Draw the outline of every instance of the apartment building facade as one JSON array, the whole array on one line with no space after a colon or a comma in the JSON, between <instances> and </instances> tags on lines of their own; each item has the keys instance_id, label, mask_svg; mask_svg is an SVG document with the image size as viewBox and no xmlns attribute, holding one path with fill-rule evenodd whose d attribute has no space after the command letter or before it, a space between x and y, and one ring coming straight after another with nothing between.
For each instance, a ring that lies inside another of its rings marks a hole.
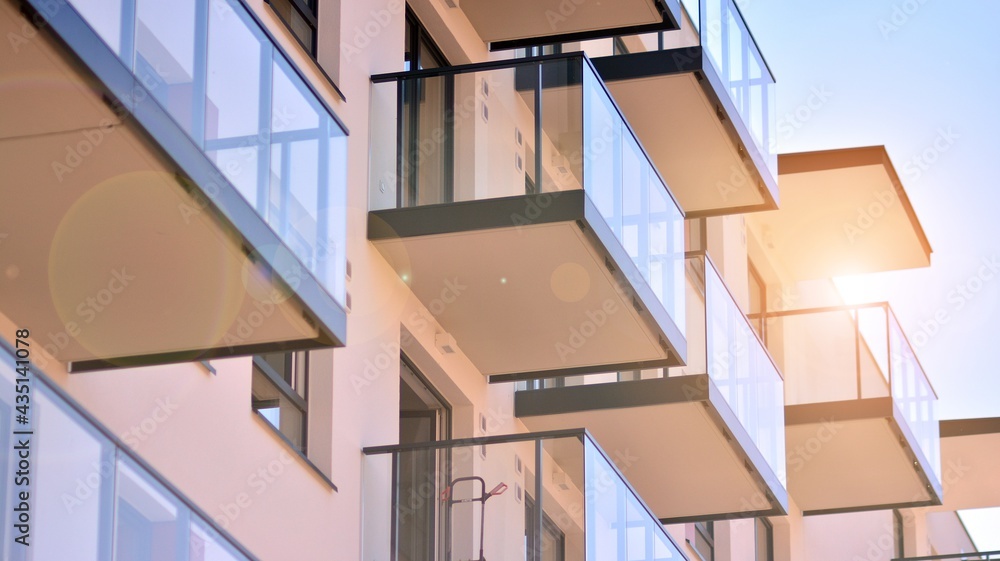
<instances>
[{"instance_id":1,"label":"apartment building facade","mask_svg":"<svg viewBox=\"0 0 1000 561\"><path fill-rule=\"evenodd\" d=\"M935 392L888 304L843 306L833 276L928 266L931 247L883 146L780 155L776 152L773 77L734 0L632 0L614 3L459 0L0 0L9 51L0 64L5 81L0 160L7 173L0 212L0 283L2 502L0 541L4 559L317 559L430 560L888 559L974 550L954 510L1000 504L988 442L999 430L989 422L944 428L935 415Z\"/></svg>"}]
</instances>

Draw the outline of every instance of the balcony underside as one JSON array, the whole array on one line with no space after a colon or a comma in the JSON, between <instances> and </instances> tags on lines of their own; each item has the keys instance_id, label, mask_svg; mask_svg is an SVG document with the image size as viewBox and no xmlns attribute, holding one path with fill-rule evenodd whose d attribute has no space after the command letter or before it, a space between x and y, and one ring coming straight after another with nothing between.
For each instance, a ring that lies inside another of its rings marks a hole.
<instances>
[{"instance_id":1,"label":"balcony underside","mask_svg":"<svg viewBox=\"0 0 1000 561\"><path fill-rule=\"evenodd\" d=\"M623 472L655 514L666 523L722 518L735 518L786 514L787 493L708 376L703 374L637 381L520 391L515 394L515 414L532 431L560 430L569 427L585 427L609 450Z\"/></svg>"},{"instance_id":2,"label":"balcony underside","mask_svg":"<svg viewBox=\"0 0 1000 561\"><path fill-rule=\"evenodd\" d=\"M947 487L943 505L940 509L950 511L995 507L1000 504L1000 422L998 418L941 421L941 434L942 477Z\"/></svg>"},{"instance_id":3,"label":"balcony underside","mask_svg":"<svg viewBox=\"0 0 1000 561\"><path fill-rule=\"evenodd\" d=\"M941 486L890 398L871 398L851 401L785 406L788 490L805 514L821 514L936 505L941 503Z\"/></svg>"},{"instance_id":4,"label":"balcony underside","mask_svg":"<svg viewBox=\"0 0 1000 561\"><path fill-rule=\"evenodd\" d=\"M593 62L648 153L670 187L688 218L752 212L777 209L778 191L776 182L758 170L767 168L763 158L757 153L749 133L710 64L704 58L700 47L685 49L648 52L597 58Z\"/></svg>"},{"instance_id":5,"label":"balcony underside","mask_svg":"<svg viewBox=\"0 0 1000 561\"><path fill-rule=\"evenodd\" d=\"M604 37L662 30L674 30L679 28L680 6L678 0L622 0L614 2L572 2L564 0L518 0L511 2L498 2L491 0L456 0L453 5L460 7L482 39L495 50L576 40L592 37Z\"/></svg>"},{"instance_id":6,"label":"balcony underside","mask_svg":"<svg viewBox=\"0 0 1000 561\"><path fill-rule=\"evenodd\" d=\"M497 381L682 364L686 353L685 339L582 190L548 195L532 195L370 212L369 237L387 261L483 374Z\"/></svg>"},{"instance_id":7,"label":"balcony underside","mask_svg":"<svg viewBox=\"0 0 1000 561\"><path fill-rule=\"evenodd\" d=\"M8 85L0 91L0 104L7 108L0 131L0 164L6 176L2 184L0 259L0 313L17 326L27 328L57 361L71 363L74 370L132 364L145 364L337 344L343 336L343 317L306 312L303 302L267 264L290 254L230 185L219 174L211 200L186 177L212 177L214 168L203 154L186 146L187 137L149 96L130 112L106 100L115 99L89 69L99 64L105 75L118 77L118 87L144 93L108 49L92 41L76 58L50 34L52 27L18 46L18 54L2 59L0 78ZM173 130L173 147L188 156L183 166L166 154L143 125L157 121L160 133ZM28 25L13 5L0 1L2 33L21 33ZM332 301L304 271L297 286L317 301ZM242 203L243 214L236 229L216 209L224 207L234 216ZM87 29L79 26L70 38L87 42ZM256 262L247 257L246 247L258 248ZM69 9L52 25L66 25Z\"/></svg>"},{"instance_id":8,"label":"balcony underside","mask_svg":"<svg viewBox=\"0 0 1000 561\"><path fill-rule=\"evenodd\" d=\"M782 263L791 279L804 280L929 266L931 248L884 147L871 147L779 155L779 173L782 197L781 210L747 217L750 226L756 230L765 250L775 256L772 262Z\"/></svg>"}]
</instances>

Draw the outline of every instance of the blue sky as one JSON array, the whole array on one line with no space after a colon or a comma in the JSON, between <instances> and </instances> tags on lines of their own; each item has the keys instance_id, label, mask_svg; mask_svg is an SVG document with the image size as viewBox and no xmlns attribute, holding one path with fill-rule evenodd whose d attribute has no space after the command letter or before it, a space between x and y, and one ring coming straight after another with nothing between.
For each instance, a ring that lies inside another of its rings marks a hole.
<instances>
[{"instance_id":1,"label":"blue sky","mask_svg":"<svg viewBox=\"0 0 1000 561\"><path fill-rule=\"evenodd\" d=\"M1000 157L1000 2L985 0L847 0L836 2L809 0L743 0L738 2L777 80L777 118L796 111L819 89L827 100L788 134L779 134L779 152L788 152L885 144L933 248L931 267L844 279L840 286L852 300L890 301L939 395L939 414L942 419L1000 416L1000 370L994 357L1000 346L1000 271L993 272L1000 263L1000 185L997 166ZM996 531L1000 518L997 509L963 513L963 517L980 551L1000 548Z\"/></svg>"},{"instance_id":2,"label":"blue sky","mask_svg":"<svg viewBox=\"0 0 1000 561\"><path fill-rule=\"evenodd\" d=\"M777 80L777 119L807 104L813 91L824 91L826 100L805 119L779 135L779 152L790 152L885 144L934 250L931 267L846 279L843 283L852 299L890 301L940 396L939 413L942 419L1000 416L1000 371L993 357L1000 344L1000 272L1000 205L1000 184L996 164L1000 159L1000 3L987 0L847 0L829 3L812 0L743 0L738 2Z\"/></svg>"}]
</instances>

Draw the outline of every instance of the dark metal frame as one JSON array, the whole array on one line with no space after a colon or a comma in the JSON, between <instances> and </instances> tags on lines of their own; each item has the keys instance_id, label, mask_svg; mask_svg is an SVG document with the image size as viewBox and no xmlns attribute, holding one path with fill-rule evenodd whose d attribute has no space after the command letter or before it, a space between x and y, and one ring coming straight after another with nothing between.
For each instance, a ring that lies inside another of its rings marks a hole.
<instances>
[{"instance_id":1,"label":"dark metal frame","mask_svg":"<svg viewBox=\"0 0 1000 561\"><path fill-rule=\"evenodd\" d=\"M710 549L708 558L706 559L697 548L697 544L691 544L692 548L699 557L704 561L715 561L714 522L710 520L702 520L693 523L694 530L708 546Z\"/></svg>"},{"instance_id":2,"label":"dark metal frame","mask_svg":"<svg viewBox=\"0 0 1000 561\"><path fill-rule=\"evenodd\" d=\"M497 51L531 47L535 46L579 41L602 38L617 35L626 35L639 34L660 31L680 30L681 12L680 0L652 0L663 17L662 23L645 24L615 28L557 34L538 37L491 42L488 47L492 51Z\"/></svg>"},{"instance_id":3,"label":"dark metal frame","mask_svg":"<svg viewBox=\"0 0 1000 561\"><path fill-rule=\"evenodd\" d=\"M308 390L309 364L308 353L304 351L305 363L303 367L304 377L304 385L303 390L305 397L299 395L298 391L285 381L283 377L267 362L259 356L253 356L253 367L261 373L270 383L279 392L301 413L303 419L301 436L302 444L300 452L304 455L308 452ZM295 352L285 353L286 367L295 365ZM280 428L274 427L280 434ZM255 413L260 414L254 406Z\"/></svg>"},{"instance_id":4,"label":"dark metal frame","mask_svg":"<svg viewBox=\"0 0 1000 561\"><path fill-rule=\"evenodd\" d=\"M288 29L291 34L310 56L311 58L316 59L318 52L318 0L286 0L292 9L296 11L309 25L312 31L312 39L311 44L307 45L292 28L291 22L287 20L276 7L273 0L264 0L265 2Z\"/></svg>"},{"instance_id":5,"label":"dark metal frame","mask_svg":"<svg viewBox=\"0 0 1000 561\"><path fill-rule=\"evenodd\" d=\"M396 187L397 207L417 205L418 188L419 159L412 154L404 154L404 145L416 151L420 120L420 102L425 99L425 82L421 80L398 80L397 85L398 114L396 147L397 153L397 183ZM454 117L451 109L454 105L454 80L452 75L445 75L442 79L443 83L442 112L445 127L442 151L443 189L445 202L453 199L453 182ZM436 68L449 68L450 63L420 20L407 3L404 21L410 32L408 48L411 56L410 67L406 72L418 72L424 49L440 64ZM404 142L404 130L409 131L408 144ZM404 177L406 182L404 191L403 186Z\"/></svg>"}]
</instances>

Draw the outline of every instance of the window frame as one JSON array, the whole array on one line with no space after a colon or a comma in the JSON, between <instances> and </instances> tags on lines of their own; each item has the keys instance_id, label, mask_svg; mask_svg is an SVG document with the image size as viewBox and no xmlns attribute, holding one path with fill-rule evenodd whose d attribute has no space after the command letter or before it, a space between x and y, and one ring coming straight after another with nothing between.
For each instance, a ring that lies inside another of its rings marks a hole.
<instances>
[{"instance_id":1,"label":"window frame","mask_svg":"<svg viewBox=\"0 0 1000 561\"><path fill-rule=\"evenodd\" d=\"M308 457L308 427L309 423L308 406L309 387L308 383L310 364L308 351L284 353L287 368L293 371L296 367L296 355L302 355L303 390L302 395L290 384L260 355L253 356L253 368L261 373L276 390L290 402L298 410L302 417L302 423L301 446L296 446L289 437L279 427L275 427L259 410L258 404L268 404L273 403L276 407L280 402L280 398L275 400L257 400L251 391L251 408L255 414L259 416L290 446L304 457Z\"/></svg>"},{"instance_id":2,"label":"window frame","mask_svg":"<svg viewBox=\"0 0 1000 561\"><path fill-rule=\"evenodd\" d=\"M759 517L755 519L755 530L754 534L755 542L755 557L756 561L773 561L774 557L774 533L773 526L767 518L763 517ZM760 555L762 551L761 546L762 544L758 541L761 536L762 530L765 537L766 543L764 544L763 557Z\"/></svg>"},{"instance_id":3,"label":"window frame","mask_svg":"<svg viewBox=\"0 0 1000 561\"><path fill-rule=\"evenodd\" d=\"M699 557L704 561L715 561L714 536L714 521L700 521L693 524L696 535L694 543L691 543L692 548ZM706 558L698 548L698 537L708 546L708 557Z\"/></svg>"},{"instance_id":4,"label":"window frame","mask_svg":"<svg viewBox=\"0 0 1000 561\"><path fill-rule=\"evenodd\" d=\"M416 71L423 68L420 63L422 59L421 54L427 54L436 61L438 67L447 67L451 64L429 32L408 3L405 12L405 25L408 32L408 40L404 37L404 64L410 64L404 71ZM405 57L406 52L410 54L412 60L406 62Z\"/></svg>"},{"instance_id":5,"label":"window frame","mask_svg":"<svg viewBox=\"0 0 1000 561\"><path fill-rule=\"evenodd\" d=\"M311 44L307 45L302 39L294 30L290 21L288 21L275 4L275 0L265 0L265 2L297 41L312 59L317 60L318 54L318 21L319 9L318 11L319 0L285 0L311 28L312 32L312 37Z\"/></svg>"}]
</instances>

